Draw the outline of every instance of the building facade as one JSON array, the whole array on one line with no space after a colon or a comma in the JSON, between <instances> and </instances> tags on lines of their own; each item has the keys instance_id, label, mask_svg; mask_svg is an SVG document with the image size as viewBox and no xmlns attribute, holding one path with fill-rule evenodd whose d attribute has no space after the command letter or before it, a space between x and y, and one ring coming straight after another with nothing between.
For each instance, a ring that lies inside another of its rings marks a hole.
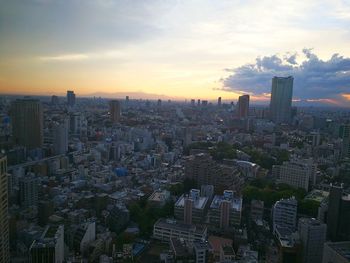
<instances>
[{"instance_id":1,"label":"building facade","mask_svg":"<svg viewBox=\"0 0 350 263\"><path fill-rule=\"evenodd\" d=\"M121 115L121 106L119 101L117 100L111 100L109 103L109 108L111 121L114 123L116 123L120 121Z\"/></svg>"},{"instance_id":2,"label":"building facade","mask_svg":"<svg viewBox=\"0 0 350 263\"><path fill-rule=\"evenodd\" d=\"M324 244L326 241L327 230L327 226L319 221L313 218L299 218L298 229L302 245L302 257L304 263L317 263L322 262L322 253Z\"/></svg>"},{"instance_id":3,"label":"building facade","mask_svg":"<svg viewBox=\"0 0 350 263\"><path fill-rule=\"evenodd\" d=\"M154 225L153 234L153 238L166 242L170 242L170 238L181 238L189 242L200 241L205 240L207 235L207 228L199 225L195 225L185 224L181 222L177 222L176 220L166 219L160 218Z\"/></svg>"},{"instance_id":4,"label":"building facade","mask_svg":"<svg viewBox=\"0 0 350 263\"><path fill-rule=\"evenodd\" d=\"M349 263L350 261L350 241L345 241L343 242L328 242L324 244L323 253L323 258L322 263Z\"/></svg>"},{"instance_id":5,"label":"building facade","mask_svg":"<svg viewBox=\"0 0 350 263\"><path fill-rule=\"evenodd\" d=\"M273 77L272 82L271 94L270 109L270 115L272 120L276 123L289 123L291 120L291 116L293 88L293 76L287 77Z\"/></svg>"},{"instance_id":6,"label":"building facade","mask_svg":"<svg viewBox=\"0 0 350 263\"><path fill-rule=\"evenodd\" d=\"M247 118L249 114L249 104L250 96L248 95L243 95L239 97L237 105L237 117L240 118Z\"/></svg>"},{"instance_id":7,"label":"building facade","mask_svg":"<svg viewBox=\"0 0 350 263\"><path fill-rule=\"evenodd\" d=\"M14 143L27 147L29 149L41 148L43 145L43 113L42 106L40 101L35 99L31 99L19 99L13 102L11 106L12 127L13 131L13 135Z\"/></svg>"},{"instance_id":8,"label":"building facade","mask_svg":"<svg viewBox=\"0 0 350 263\"><path fill-rule=\"evenodd\" d=\"M67 91L67 105L71 107L75 105L76 100L76 96L74 92L75 91Z\"/></svg>"},{"instance_id":9,"label":"building facade","mask_svg":"<svg viewBox=\"0 0 350 263\"><path fill-rule=\"evenodd\" d=\"M277 227L284 228L286 228L291 231L295 231L296 226L297 210L297 200L293 197L292 197L288 199L282 199L276 202L273 207L272 209L273 229L275 233Z\"/></svg>"},{"instance_id":10,"label":"building facade","mask_svg":"<svg viewBox=\"0 0 350 263\"><path fill-rule=\"evenodd\" d=\"M242 198L238 198L234 197L233 191L225 190L223 195L215 195L211 204L208 212L209 222L212 226L216 228L225 229L235 226L239 226L241 222L242 202Z\"/></svg>"},{"instance_id":11,"label":"building facade","mask_svg":"<svg viewBox=\"0 0 350 263\"><path fill-rule=\"evenodd\" d=\"M10 261L9 254L9 233L8 210L8 199L7 168L7 161L6 157L0 155L0 194L1 198L0 205L0 263L6 263Z\"/></svg>"}]
</instances>

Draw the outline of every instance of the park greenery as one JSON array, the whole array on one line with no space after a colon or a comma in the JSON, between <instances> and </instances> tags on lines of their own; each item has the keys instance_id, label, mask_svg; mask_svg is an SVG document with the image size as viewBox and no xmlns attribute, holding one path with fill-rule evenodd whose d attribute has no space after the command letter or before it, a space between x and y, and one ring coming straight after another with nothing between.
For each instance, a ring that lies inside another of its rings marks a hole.
<instances>
[{"instance_id":1,"label":"park greenery","mask_svg":"<svg viewBox=\"0 0 350 263\"><path fill-rule=\"evenodd\" d=\"M298 202L298 213L307 216L316 217L318 212L319 202L312 200L304 200L307 193L304 189L300 188L294 188L288 185L284 184L275 184L267 180L263 179L256 179L246 186L244 188L242 194L243 194L244 202L248 204L253 200L260 200L264 201L265 207L270 208L272 207L274 203L283 198L289 198L294 196Z\"/></svg>"},{"instance_id":2,"label":"park greenery","mask_svg":"<svg viewBox=\"0 0 350 263\"><path fill-rule=\"evenodd\" d=\"M259 150L254 147L245 146L243 147L237 144L232 145L226 142L213 143L211 142L194 142L184 149L184 154L186 155L190 154L191 150L194 149L204 150L208 152L212 156L214 160L218 161L222 161L224 159L233 159L237 158L237 150L241 151L250 156L250 161L256 163L263 168L267 169L271 169L273 165L281 164L285 161L289 161L289 151L282 149L271 149L268 153L261 150Z\"/></svg>"},{"instance_id":3,"label":"park greenery","mask_svg":"<svg viewBox=\"0 0 350 263\"><path fill-rule=\"evenodd\" d=\"M148 204L146 198L142 198L136 202L131 203L129 206L130 215L131 221L135 222L139 226L140 232L140 237L147 238L151 236L153 230L153 226L156 221L160 218L165 217L169 217L173 216L174 208L174 201L169 201L161 208L153 206Z\"/></svg>"}]
</instances>

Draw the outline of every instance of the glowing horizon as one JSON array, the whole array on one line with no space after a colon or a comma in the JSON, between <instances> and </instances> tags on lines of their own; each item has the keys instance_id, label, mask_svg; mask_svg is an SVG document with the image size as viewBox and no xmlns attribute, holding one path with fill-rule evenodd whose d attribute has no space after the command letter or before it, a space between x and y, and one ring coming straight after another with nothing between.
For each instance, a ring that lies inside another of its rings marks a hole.
<instances>
[{"instance_id":1,"label":"glowing horizon","mask_svg":"<svg viewBox=\"0 0 350 263\"><path fill-rule=\"evenodd\" d=\"M128 1L100 0L76 1L30 0L26 1L14 0L1 3L0 16L3 22L0 28L0 34L4 36L0 50L0 93L38 95L64 95L67 90L74 90L78 96L87 96L98 92L107 93L145 93L183 99L201 99L214 100L221 96L225 100L235 100L243 93L251 94L251 101L266 101L270 87L265 82L261 88L252 81L243 86L245 79L237 79L237 72L241 72L247 65L253 65L260 58L267 58L274 63L274 70L263 73L279 74L279 67L287 62L293 67L303 66L302 49L313 48L312 53L305 53L310 62L316 57L320 64L342 62L338 64L347 66L334 72L335 77L344 71L341 82L326 82L336 95L321 89L323 93L312 92L302 97L297 92L296 100L348 106L350 98L346 89L350 87L348 61L350 54L350 5L342 1L309 1L305 2L285 1L282 6L273 1L211 1L207 0L173 1ZM281 65L276 59L288 57ZM333 59L335 53L341 54ZM258 77L255 82L260 84Z\"/></svg>"}]
</instances>

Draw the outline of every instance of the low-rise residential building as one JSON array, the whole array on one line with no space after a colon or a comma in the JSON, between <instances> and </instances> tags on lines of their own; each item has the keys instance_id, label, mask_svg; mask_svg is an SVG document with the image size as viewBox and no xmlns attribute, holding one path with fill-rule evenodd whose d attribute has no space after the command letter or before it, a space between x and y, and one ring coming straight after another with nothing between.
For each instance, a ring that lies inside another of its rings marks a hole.
<instances>
[{"instance_id":1,"label":"low-rise residential building","mask_svg":"<svg viewBox=\"0 0 350 263\"><path fill-rule=\"evenodd\" d=\"M161 218L154 224L153 235L154 238L165 242L169 242L171 238L175 237L176 238L182 238L190 242L197 241L205 240L207 235L207 227L199 225L187 224L170 219Z\"/></svg>"}]
</instances>

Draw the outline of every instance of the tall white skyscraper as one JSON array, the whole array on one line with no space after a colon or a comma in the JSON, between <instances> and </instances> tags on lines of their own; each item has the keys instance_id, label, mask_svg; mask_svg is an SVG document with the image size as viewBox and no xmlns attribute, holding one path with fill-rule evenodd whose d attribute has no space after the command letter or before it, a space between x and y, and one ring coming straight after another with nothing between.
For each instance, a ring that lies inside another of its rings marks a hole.
<instances>
[{"instance_id":1,"label":"tall white skyscraper","mask_svg":"<svg viewBox=\"0 0 350 263\"><path fill-rule=\"evenodd\" d=\"M289 123L291 120L291 110L293 90L293 76L287 77L273 77L272 82L271 96L270 107L270 115L272 120L276 123Z\"/></svg>"}]
</instances>

